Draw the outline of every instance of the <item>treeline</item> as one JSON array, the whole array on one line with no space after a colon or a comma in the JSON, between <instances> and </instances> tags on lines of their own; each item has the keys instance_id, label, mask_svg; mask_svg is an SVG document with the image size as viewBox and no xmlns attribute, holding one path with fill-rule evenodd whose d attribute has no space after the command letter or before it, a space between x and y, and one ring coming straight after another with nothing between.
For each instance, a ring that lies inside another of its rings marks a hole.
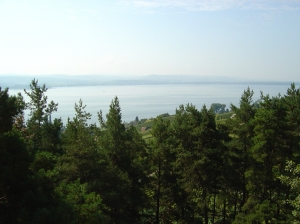
<instances>
[{"instance_id":1,"label":"treeline","mask_svg":"<svg viewBox=\"0 0 300 224\"><path fill-rule=\"evenodd\" d=\"M146 142L133 126L127 130L121 120L121 110L117 96L112 101L107 115L98 112L99 126L88 124L92 114L87 112L82 101L75 105L75 117L69 118L65 127L60 119L51 120L51 114L57 110L58 105L52 101L48 103L45 84L41 87L36 79L30 83L30 90L25 92L31 101L25 103L21 94L14 96L8 95L8 88L0 91L0 223L206 223L299 223L300 199L298 195L300 188L299 174L300 152L300 93L293 83L285 95L272 97L262 94L258 105L252 101L253 93L249 88L242 93L239 105L230 105L235 116L224 123L216 125L214 111L203 106L200 111L191 104L179 106L175 113L175 118L171 121L160 116L155 119L152 129L153 138ZM30 109L28 121L24 120L24 109Z\"/></svg>"}]
</instances>

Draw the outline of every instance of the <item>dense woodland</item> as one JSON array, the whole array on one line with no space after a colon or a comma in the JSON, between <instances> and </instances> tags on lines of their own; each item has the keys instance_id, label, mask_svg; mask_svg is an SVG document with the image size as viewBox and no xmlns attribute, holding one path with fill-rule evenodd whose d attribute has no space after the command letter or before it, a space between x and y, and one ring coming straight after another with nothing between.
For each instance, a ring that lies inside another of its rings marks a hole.
<instances>
[{"instance_id":1,"label":"dense woodland","mask_svg":"<svg viewBox=\"0 0 300 224\"><path fill-rule=\"evenodd\" d=\"M191 104L181 105L176 109L173 121L160 116L156 117L151 132L153 138L145 140L134 126L126 128L121 118L121 109L117 96L112 100L108 114L98 113L99 125L89 123L90 115L81 100L75 104L74 113L65 125L60 119L51 119L51 114L58 109L58 104L47 99L47 87L39 84L37 80L33 80L30 85L30 89L23 93L30 97L30 102L24 102L22 95L10 96L7 89L0 89L0 223L128 223L286 223L300 223L300 178L300 93L293 83L284 96L271 97L262 93L259 103L252 102L253 92L249 87L241 95L239 105L231 105L230 110L236 115L221 123L216 123L214 110L203 106L200 110ZM24 109L30 109L28 121L24 119Z\"/></svg>"}]
</instances>

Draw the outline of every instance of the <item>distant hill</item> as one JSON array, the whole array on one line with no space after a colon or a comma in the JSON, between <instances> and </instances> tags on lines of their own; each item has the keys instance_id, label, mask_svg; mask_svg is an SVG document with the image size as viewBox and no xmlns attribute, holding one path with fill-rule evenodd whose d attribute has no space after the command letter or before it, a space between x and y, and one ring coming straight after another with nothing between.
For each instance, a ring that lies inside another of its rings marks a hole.
<instances>
[{"instance_id":1,"label":"distant hill","mask_svg":"<svg viewBox=\"0 0 300 224\"><path fill-rule=\"evenodd\" d=\"M114 85L156 85L179 84L189 84L222 83L246 83L253 84L266 83L270 84L271 82L263 82L238 79L239 78L231 78L219 76L205 76L183 75L159 75L137 76L120 76L98 75L83 75L79 76L61 75L40 75L36 76L30 75L0 75L0 87L4 88L8 87L12 89L19 89L28 88L31 81L34 78L38 79L40 84L44 84L45 83L48 88L55 87L87 86ZM282 84L290 84L290 82L286 82ZM272 82L278 84L279 82Z\"/></svg>"}]
</instances>

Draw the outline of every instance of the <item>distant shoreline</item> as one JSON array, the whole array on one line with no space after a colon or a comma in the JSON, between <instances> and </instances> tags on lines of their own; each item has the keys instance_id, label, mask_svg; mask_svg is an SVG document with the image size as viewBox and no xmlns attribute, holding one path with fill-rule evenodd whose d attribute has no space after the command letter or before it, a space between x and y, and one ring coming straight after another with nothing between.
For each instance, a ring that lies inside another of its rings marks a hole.
<instances>
[{"instance_id":1,"label":"distant shoreline","mask_svg":"<svg viewBox=\"0 0 300 224\"><path fill-rule=\"evenodd\" d=\"M87 80L76 80L78 79L62 80L46 79L42 77L38 77L39 83L41 85L45 84L48 89L52 88L69 87L77 87L100 86L133 86L166 85L213 85L217 84L220 85L224 84L239 85L243 84L248 86L255 85L289 85L293 82L275 81L176 81L171 81L173 80L167 81L163 80L159 81L149 80L115 80L103 81L97 80L93 81ZM16 76L12 81L12 77L0 77L0 86L3 90L4 88L15 89L25 89L29 88L30 83L33 78L30 77L26 78L22 77L22 79L16 79ZM296 86L300 84L300 82L295 82Z\"/></svg>"}]
</instances>

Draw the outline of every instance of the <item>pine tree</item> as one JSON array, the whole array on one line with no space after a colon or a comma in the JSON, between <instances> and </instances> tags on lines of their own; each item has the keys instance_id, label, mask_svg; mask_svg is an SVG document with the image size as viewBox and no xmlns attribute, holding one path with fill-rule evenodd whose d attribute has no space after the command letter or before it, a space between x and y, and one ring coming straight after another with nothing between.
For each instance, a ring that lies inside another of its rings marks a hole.
<instances>
[{"instance_id":1,"label":"pine tree","mask_svg":"<svg viewBox=\"0 0 300 224\"><path fill-rule=\"evenodd\" d=\"M106 159L101 156L97 142L99 131L94 125L89 125L88 123L92 115L85 110L86 107L80 98L79 104L75 104L75 117L71 120L69 118L65 129L62 134L62 144L63 154L60 158L56 169L59 173L59 182L56 188L56 192L64 199L67 204L73 208L75 218L76 222L83 223L98 223L107 221L107 217L105 214L106 208L102 200L102 181L105 181L107 164Z\"/></svg>"},{"instance_id":2,"label":"pine tree","mask_svg":"<svg viewBox=\"0 0 300 224\"><path fill-rule=\"evenodd\" d=\"M299 134L300 130L300 88L296 89L296 87L294 83L292 83L290 88L288 88L287 93L284 98L285 105L286 109L286 120L288 128L287 127L286 149L288 152L288 156L289 160L292 160L297 163L300 163L300 154L299 156L300 148L300 144L299 146L300 138Z\"/></svg>"},{"instance_id":3,"label":"pine tree","mask_svg":"<svg viewBox=\"0 0 300 224\"><path fill-rule=\"evenodd\" d=\"M176 160L176 153L172 149L172 140L173 142L170 120L163 119L163 116L158 116L154 121L151 132L153 137L151 144L151 149L150 153L151 159L151 174L148 176L151 180L151 185L154 192L154 201L153 206L155 209L155 223L170 222L175 219L178 220L182 220L184 213L184 203L182 198L183 190L179 186L177 182L177 178L178 176L175 169L174 164Z\"/></svg>"},{"instance_id":4,"label":"pine tree","mask_svg":"<svg viewBox=\"0 0 300 224\"><path fill-rule=\"evenodd\" d=\"M20 93L16 96L9 96L8 92L8 88L1 90L1 86L0 89L0 132L4 132L9 131L11 130L16 120L19 117L23 115L23 111L25 108L25 103L21 94Z\"/></svg>"},{"instance_id":5,"label":"pine tree","mask_svg":"<svg viewBox=\"0 0 300 224\"><path fill-rule=\"evenodd\" d=\"M218 193L222 174L222 169L221 171L223 152L220 147L219 134L215 122L215 116L212 110L207 110L205 105L200 112L192 105L188 104L186 107L180 106L176 113L173 125L174 129L174 137L177 141L177 145L176 150L178 151L176 165L180 175L179 180L188 196L190 214L186 215L195 218L189 220L187 219L184 221L195 222L201 222L208 223L211 221L215 222L216 213L215 200ZM210 205L212 199L214 202L211 208Z\"/></svg>"},{"instance_id":6,"label":"pine tree","mask_svg":"<svg viewBox=\"0 0 300 224\"><path fill-rule=\"evenodd\" d=\"M295 223L293 224L299 223L300 219L300 183L299 179L300 173L300 165L292 161L287 161L285 169L286 173L281 175L279 178L282 183L287 186L290 191L289 200L287 200L283 202L287 207L288 205L293 206L290 208L291 212L290 214L286 214L291 216L293 217L289 217L286 221L290 223Z\"/></svg>"},{"instance_id":7,"label":"pine tree","mask_svg":"<svg viewBox=\"0 0 300 224\"><path fill-rule=\"evenodd\" d=\"M109 188L103 196L104 202L110 210L110 218L112 223L140 223L142 216L142 209L145 204L146 197L145 192L142 191L145 179L145 175L142 164L145 156L145 145L140 135L133 129L126 130L121 118L121 110L118 99L116 96L110 104L110 108L105 121L101 111L98 115L101 129L102 131L99 140L99 145L102 151L109 160L109 166L108 168L112 173L113 178L107 183Z\"/></svg>"},{"instance_id":8,"label":"pine tree","mask_svg":"<svg viewBox=\"0 0 300 224\"><path fill-rule=\"evenodd\" d=\"M253 122L255 134L253 138L253 146L249 152L249 156L252 162L247 172L247 188L249 191L249 198L251 198L247 204L247 210L248 216L266 223L272 223L276 220L286 221L284 217L286 215L282 206L283 196L285 193L283 188L278 178L284 166L286 156L284 151L286 122L285 123L286 109L283 100L280 96L270 98L267 94L265 97L262 93L260 106L255 115L255 118Z\"/></svg>"},{"instance_id":9,"label":"pine tree","mask_svg":"<svg viewBox=\"0 0 300 224\"><path fill-rule=\"evenodd\" d=\"M240 211L248 199L249 193L247 190L247 182L246 173L250 165L249 156L249 151L253 145L252 139L254 135L254 130L253 121L255 114L256 110L252 99L254 92L248 87L243 93L240 100L239 107L235 106L231 103L231 109L235 115L233 119L229 119L227 125L229 126L232 137L230 144L228 144L234 161L238 164L237 171L236 171L239 175L237 183L240 185L235 194L240 196L236 202L237 204L233 206L235 207Z\"/></svg>"},{"instance_id":10,"label":"pine tree","mask_svg":"<svg viewBox=\"0 0 300 224\"><path fill-rule=\"evenodd\" d=\"M51 144L58 141L57 137L62 127L62 123L60 119L56 120L53 124L48 119L51 118L51 114L55 111L57 111L57 104L52 101L47 106L48 97L45 95L47 91L45 84L39 87L38 80L33 79L30 85L30 91L24 90L25 94L29 97L30 101L26 104L26 108L30 110L29 118L27 122L27 130L29 139L32 141L34 151L49 151L52 153L55 149L57 145ZM56 130L56 133L49 133L48 131L53 132L51 131Z\"/></svg>"},{"instance_id":11,"label":"pine tree","mask_svg":"<svg viewBox=\"0 0 300 224\"><path fill-rule=\"evenodd\" d=\"M8 93L8 88L2 91L0 86L0 223L16 223L23 220L26 221L24 215L25 211L24 195L26 192L26 184L28 180L30 157L22 134L18 129L14 127L14 122L17 117L23 115L24 103L21 95L15 96L10 96Z\"/></svg>"}]
</instances>

